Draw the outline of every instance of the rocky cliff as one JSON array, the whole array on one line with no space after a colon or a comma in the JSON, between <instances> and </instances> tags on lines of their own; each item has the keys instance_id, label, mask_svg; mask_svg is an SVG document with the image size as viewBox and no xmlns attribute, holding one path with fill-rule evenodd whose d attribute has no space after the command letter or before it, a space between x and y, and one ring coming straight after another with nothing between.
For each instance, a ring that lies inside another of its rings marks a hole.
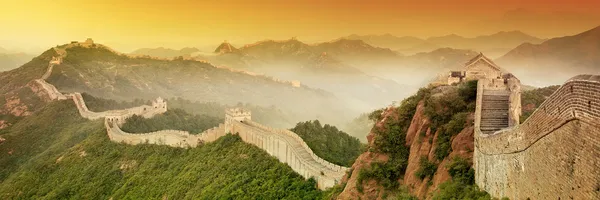
<instances>
[{"instance_id":1,"label":"rocky cliff","mask_svg":"<svg viewBox=\"0 0 600 200\"><path fill-rule=\"evenodd\" d=\"M455 133L448 135L449 124L454 120L440 126L436 119L432 122L429 109L434 105L431 98L436 96L446 98L454 93L457 88L447 88L443 90L437 89L424 96L417 95L404 101L401 107L390 107L384 110L368 136L368 150L361 155L353 165L351 171L344 180L346 184L343 191L337 199L386 199L391 196L406 193L421 199L430 199L441 184L452 179L448 171L448 165L456 158L462 158L470 162L473 155L473 112L463 112L466 118L462 120L461 128ZM406 133L401 135L405 141L404 146L408 152L404 159L406 159L404 166L390 171L379 171L384 176L388 177L395 172L400 172L398 178L393 180L397 186L387 187L387 180L371 176L366 176L367 172L377 171L380 166L385 166L389 163L397 163L390 160L394 157L398 157L397 153L388 153L380 151L381 145L377 140L382 137L391 138L385 134L390 128L392 132L397 131ZM418 102L414 108L414 114L408 119L403 118L405 110L412 105L406 105L408 101ZM433 164L429 175L423 176L423 162ZM440 154L438 148L445 145L450 145L449 152L445 154ZM404 129L397 130L393 124L400 124L409 122ZM447 135L451 139L443 141ZM385 163L380 165L376 163Z\"/></svg>"}]
</instances>

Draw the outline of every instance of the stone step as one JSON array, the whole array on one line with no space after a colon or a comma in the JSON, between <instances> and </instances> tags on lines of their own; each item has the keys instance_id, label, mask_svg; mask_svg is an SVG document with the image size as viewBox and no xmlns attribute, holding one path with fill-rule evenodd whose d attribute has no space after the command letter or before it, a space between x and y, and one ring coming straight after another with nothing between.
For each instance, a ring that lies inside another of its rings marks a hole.
<instances>
[{"instance_id":1,"label":"stone step","mask_svg":"<svg viewBox=\"0 0 600 200\"><path fill-rule=\"evenodd\" d=\"M506 118L508 117L508 113L506 112L483 112L481 116L483 118Z\"/></svg>"},{"instance_id":2,"label":"stone step","mask_svg":"<svg viewBox=\"0 0 600 200\"><path fill-rule=\"evenodd\" d=\"M498 124L491 124L487 123L483 123L479 126L482 127L508 127L508 123Z\"/></svg>"},{"instance_id":3,"label":"stone step","mask_svg":"<svg viewBox=\"0 0 600 200\"><path fill-rule=\"evenodd\" d=\"M482 118L482 120L480 121L485 122L508 122L508 118Z\"/></svg>"},{"instance_id":4,"label":"stone step","mask_svg":"<svg viewBox=\"0 0 600 200\"><path fill-rule=\"evenodd\" d=\"M493 108L495 107L489 108L489 107L487 108L482 108L482 113L508 113L508 109L506 108L498 108L500 107Z\"/></svg>"},{"instance_id":5,"label":"stone step","mask_svg":"<svg viewBox=\"0 0 600 200\"><path fill-rule=\"evenodd\" d=\"M481 125L480 130L498 130L509 127L507 126L482 126Z\"/></svg>"},{"instance_id":6,"label":"stone step","mask_svg":"<svg viewBox=\"0 0 600 200\"><path fill-rule=\"evenodd\" d=\"M511 95L509 94L486 94L484 91L483 97L500 97L505 98L503 97L508 97Z\"/></svg>"},{"instance_id":7,"label":"stone step","mask_svg":"<svg viewBox=\"0 0 600 200\"><path fill-rule=\"evenodd\" d=\"M504 118L481 118L482 120L482 122L508 122L508 118L506 117L502 117Z\"/></svg>"},{"instance_id":8,"label":"stone step","mask_svg":"<svg viewBox=\"0 0 600 200\"><path fill-rule=\"evenodd\" d=\"M485 131L496 131L502 129L502 127L480 127L480 130Z\"/></svg>"},{"instance_id":9,"label":"stone step","mask_svg":"<svg viewBox=\"0 0 600 200\"><path fill-rule=\"evenodd\" d=\"M490 101L509 102L509 98L504 96L483 96L483 103Z\"/></svg>"},{"instance_id":10,"label":"stone step","mask_svg":"<svg viewBox=\"0 0 600 200\"><path fill-rule=\"evenodd\" d=\"M499 129L485 129L487 130L481 129L481 132L484 134L493 134L495 132L501 130Z\"/></svg>"},{"instance_id":11,"label":"stone step","mask_svg":"<svg viewBox=\"0 0 600 200\"><path fill-rule=\"evenodd\" d=\"M484 90L483 93L483 95L510 95L510 91L506 90Z\"/></svg>"},{"instance_id":12,"label":"stone step","mask_svg":"<svg viewBox=\"0 0 600 200\"><path fill-rule=\"evenodd\" d=\"M508 123L508 118L501 118L503 119L497 118L482 118L481 123Z\"/></svg>"},{"instance_id":13,"label":"stone step","mask_svg":"<svg viewBox=\"0 0 600 200\"><path fill-rule=\"evenodd\" d=\"M509 107L508 109L508 105L502 106L499 105L495 106L491 105L489 106L485 106L485 104L482 108L482 110L504 110L508 111Z\"/></svg>"},{"instance_id":14,"label":"stone step","mask_svg":"<svg viewBox=\"0 0 600 200\"><path fill-rule=\"evenodd\" d=\"M484 107L489 106L504 106L508 107L509 105L509 103L508 102L492 101L485 101L487 102L483 102L482 106Z\"/></svg>"},{"instance_id":15,"label":"stone step","mask_svg":"<svg viewBox=\"0 0 600 200\"><path fill-rule=\"evenodd\" d=\"M497 114L508 115L508 110L506 109L490 109L488 110L482 110L482 116L484 115L488 115L492 114L493 115Z\"/></svg>"}]
</instances>

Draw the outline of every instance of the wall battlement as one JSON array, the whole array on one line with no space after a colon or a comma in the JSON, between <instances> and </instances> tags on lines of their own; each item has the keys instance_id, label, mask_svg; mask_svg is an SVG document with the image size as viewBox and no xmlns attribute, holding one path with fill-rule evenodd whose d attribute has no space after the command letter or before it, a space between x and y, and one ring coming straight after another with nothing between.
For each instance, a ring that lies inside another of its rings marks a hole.
<instances>
[{"instance_id":1,"label":"wall battlement","mask_svg":"<svg viewBox=\"0 0 600 200\"><path fill-rule=\"evenodd\" d=\"M477 114L481 112L481 94L485 83L478 84L475 131L474 167L476 172L476 184L494 197L508 197L512 199L600 199L600 129L600 76L588 75L580 75L570 79L545 101L523 124L491 134L483 134L480 129Z\"/></svg>"}]
</instances>

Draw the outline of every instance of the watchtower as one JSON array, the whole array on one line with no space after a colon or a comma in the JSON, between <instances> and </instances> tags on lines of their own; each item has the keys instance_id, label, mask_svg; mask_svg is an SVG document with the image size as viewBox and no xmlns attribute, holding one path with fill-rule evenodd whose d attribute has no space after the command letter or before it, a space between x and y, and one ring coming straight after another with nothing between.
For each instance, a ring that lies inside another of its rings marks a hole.
<instances>
[{"instance_id":1,"label":"watchtower","mask_svg":"<svg viewBox=\"0 0 600 200\"><path fill-rule=\"evenodd\" d=\"M85 42L84 43L84 44L89 45L95 44L94 43L93 41L92 38L87 38Z\"/></svg>"},{"instance_id":2,"label":"watchtower","mask_svg":"<svg viewBox=\"0 0 600 200\"><path fill-rule=\"evenodd\" d=\"M242 122L246 120L251 120L251 112L247 110L245 110L241 108L233 108L229 109L226 109L225 114L225 132L228 133L234 133L233 126L234 123L238 122Z\"/></svg>"},{"instance_id":3,"label":"watchtower","mask_svg":"<svg viewBox=\"0 0 600 200\"><path fill-rule=\"evenodd\" d=\"M167 111L167 102L163 99L160 97L159 97L153 101L152 104L152 108L156 110L161 110L161 113Z\"/></svg>"}]
</instances>

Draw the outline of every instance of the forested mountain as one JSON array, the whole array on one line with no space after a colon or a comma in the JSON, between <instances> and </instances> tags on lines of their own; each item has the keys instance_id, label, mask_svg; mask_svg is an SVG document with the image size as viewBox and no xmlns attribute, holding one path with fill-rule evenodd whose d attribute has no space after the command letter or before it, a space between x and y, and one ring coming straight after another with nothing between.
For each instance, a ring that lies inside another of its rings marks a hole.
<instances>
[{"instance_id":1,"label":"forested mountain","mask_svg":"<svg viewBox=\"0 0 600 200\"><path fill-rule=\"evenodd\" d=\"M231 135L221 138L215 142L200 147L187 149L156 145L131 145L115 143L109 140L101 120L91 121L81 118L72 101L62 101L51 103L31 116L24 118L13 126L0 130L0 167L0 199L29 199L33 198L52 199L63 199L67 198L84 199L96 198L109 199L127 199L131 198L160 199L279 199L303 197L309 199L318 199L327 194L318 190L314 180L305 180L288 166L278 161L259 148L242 142L239 136Z\"/></svg>"}]
</instances>

